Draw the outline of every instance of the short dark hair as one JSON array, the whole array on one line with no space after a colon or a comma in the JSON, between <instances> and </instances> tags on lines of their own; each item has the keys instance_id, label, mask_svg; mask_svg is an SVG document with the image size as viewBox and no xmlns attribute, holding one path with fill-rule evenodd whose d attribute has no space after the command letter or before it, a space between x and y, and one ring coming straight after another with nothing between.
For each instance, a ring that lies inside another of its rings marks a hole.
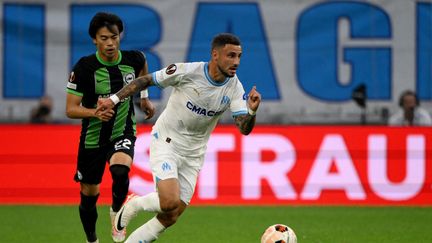
<instances>
[{"instance_id":1,"label":"short dark hair","mask_svg":"<svg viewBox=\"0 0 432 243\"><path fill-rule=\"evenodd\" d=\"M213 50L213 49L225 46L227 44L240 45L240 39L236 36L230 33L220 33L213 38L212 43L211 49Z\"/></svg>"},{"instance_id":2,"label":"short dark hair","mask_svg":"<svg viewBox=\"0 0 432 243\"><path fill-rule=\"evenodd\" d=\"M111 13L105 12L98 12L92 19L90 22L89 29L88 31L90 36L94 39L96 38L96 34L99 29L105 27L107 27L110 32L114 33L113 26L117 26L119 33L123 33L123 23L121 19L116 15Z\"/></svg>"},{"instance_id":3,"label":"short dark hair","mask_svg":"<svg viewBox=\"0 0 432 243\"><path fill-rule=\"evenodd\" d=\"M402 107L403 107L404 103L404 100L406 96L414 96L416 104L418 107L420 104L420 102L415 92L411 90L406 90L402 92L399 98L399 106Z\"/></svg>"}]
</instances>

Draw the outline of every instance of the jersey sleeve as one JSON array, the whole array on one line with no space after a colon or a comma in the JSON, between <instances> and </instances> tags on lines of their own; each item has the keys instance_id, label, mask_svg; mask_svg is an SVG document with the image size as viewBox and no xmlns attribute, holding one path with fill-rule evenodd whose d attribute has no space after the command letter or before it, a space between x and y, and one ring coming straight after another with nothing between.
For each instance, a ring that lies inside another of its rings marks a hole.
<instances>
[{"instance_id":1,"label":"jersey sleeve","mask_svg":"<svg viewBox=\"0 0 432 243\"><path fill-rule=\"evenodd\" d=\"M232 100L230 104L230 108L233 117L240 115L243 115L248 113L247 108L247 96L241 83L237 78L235 88L233 94Z\"/></svg>"},{"instance_id":2,"label":"jersey sleeve","mask_svg":"<svg viewBox=\"0 0 432 243\"><path fill-rule=\"evenodd\" d=\"M133 56L133 62L137 64L137 70L140 71L143 69L146 62L146 58L145 54L141 51L133 51L134 55Z\"/></svg>"},{"instance_id":3,"label":"jersey sleeve","mask_svg":"<svg viewBox=\"0 0 432 243\"><path fill-rule=\"evenodd\" d=\"M85 76L84 72L85 72L83 61L82 58L73 68L69 76L69 78L66 89L67 93L73 94L79 96L83 96L85 88L84 86L85 84L83 76Z\"/></svg>"},{"instance_id":4,"label":"jersey sleeve","mask_svg":"<svg viewBox=\"0 0 432 243\"><path fill-rule=\"evenodd\" d=\"M167 87L170 86L177 86L184 75L187 73L188 69L188 65L184 63L175 63L167 66L167 67L160 70L152 73L152 77L154 82L158 87L162 89Z\"/></svg>"}]
</instances>

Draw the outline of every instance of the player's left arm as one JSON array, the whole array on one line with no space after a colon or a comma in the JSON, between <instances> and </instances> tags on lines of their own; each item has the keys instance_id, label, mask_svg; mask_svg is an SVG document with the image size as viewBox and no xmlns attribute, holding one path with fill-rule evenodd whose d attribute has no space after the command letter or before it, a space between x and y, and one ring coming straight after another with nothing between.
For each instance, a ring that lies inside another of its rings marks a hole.
<instances>
[{"instance_id":1,"label":"player's left arm","mask_svg":"<svg viewBox=\"0 0 432 243\"><path fill-rule=\"evenodd\" d=\"M255 86L254 86L249 93L247 102L248 108L248 114L236 116L234 119L235 119L235 123L238 128L243 135L248 135L253 129L255 125L256 116L256 112L259 106L261 100L261 96L259 92L257 91Z\"/></svg>"},{"instance_id":2,"label":"player's left arm","mask_svg":"<svg viewBox=\"0 0 432 243\"><path fill-rule=\"evenodd\" d=\"M148 97L148 93L147 89L143 90L142 89L140 96L141 96L140 103L140 107L142 111L146 114L146 118L144 119L149 119L153 117L155 113L155 108L153 104ZM146 61L145 64L143 68L140 72L139 76L143 76L148 73L148 66Z\"/></svg>"}]
</instances>

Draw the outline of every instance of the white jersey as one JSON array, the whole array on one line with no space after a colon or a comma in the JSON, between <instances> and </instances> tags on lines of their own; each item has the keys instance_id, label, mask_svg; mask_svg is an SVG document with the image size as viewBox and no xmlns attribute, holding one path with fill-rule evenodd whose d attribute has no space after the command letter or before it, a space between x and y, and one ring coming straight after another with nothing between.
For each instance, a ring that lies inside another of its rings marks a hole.
<instances>
[{"instance_id":1,"label":"white jersey","mask_svg":"<svg viewBox=\"0 0 432 243\"><path fill-rule=\"evenodd\" d=\"M208 72L208 62L195 62L193 63L180 63L172 64L161 70L152 73L153 79L157 86L164 88L172 86L173 90L164 110L157 120L153 128L152 134L165 140L173 144L177 153L188 156L201 156L205 153L207 142L211 134L223 112L229 109L233 116L247 114L247 110L246 95L243 87L237 76L227 79L222 83L212 80Z\"/></svg>"},{"instance_id":2,"label":"white jersey","mask_svg":"<svg viewBox=\"0 0 432 243\"><path fill-rule=\"evenodd\" d=\"M414 126L431 126L432 124L432 119L429 113L424 109L420 107L416 107L414 110L414 114L413 123ZM405 119L404 110L400 108L398 111L389 118L388 124L394 126L403 126L408 125L408 121Z\"/></svg>"}]
</instances>

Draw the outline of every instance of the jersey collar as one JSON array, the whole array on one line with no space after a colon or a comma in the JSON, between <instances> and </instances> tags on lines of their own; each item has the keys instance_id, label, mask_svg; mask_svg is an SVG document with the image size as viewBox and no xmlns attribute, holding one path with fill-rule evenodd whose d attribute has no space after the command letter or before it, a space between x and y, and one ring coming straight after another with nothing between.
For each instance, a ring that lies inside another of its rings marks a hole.
<instances>
[{"instance_id":1,"label":"jersey collar","mask_svg":"<svg viewBox=\"0 0 432 243\"><path fill-rule=\"evenodd\" d=\"M212 85L217 86L222 86L226 84L229 80L231 78L227 77L223 82L218 82L212 79L209 74L208 71L209 67L208 69L208 62L206 62L204 66L204 72L207 79Z\"/></svg>"},{"instance_id":2,"label":"jersey collar","mask_svg":"<svg viewBox=\"0 0 432 243\"><path fill-rule=\"evenodd\" d=\"M122 59L122 54L120 50L118 52L118 59L114 61L110 62L104 61L100 56L98 51L96 51L96 56L99 62L103 64L104 65L108 66L112 66L116 65L120 63Z\"/></svg>"}]
</instances>

